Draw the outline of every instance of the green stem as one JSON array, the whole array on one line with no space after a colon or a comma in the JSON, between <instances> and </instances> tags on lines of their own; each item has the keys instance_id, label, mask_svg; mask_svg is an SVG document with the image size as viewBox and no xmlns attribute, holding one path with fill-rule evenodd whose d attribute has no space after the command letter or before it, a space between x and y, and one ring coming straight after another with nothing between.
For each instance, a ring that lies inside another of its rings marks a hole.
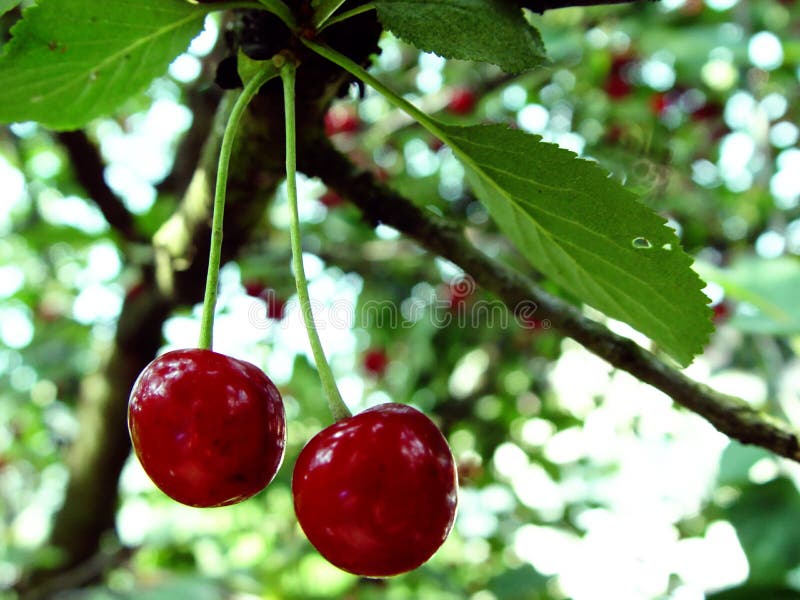
<instances>
[{"instance_id":1,"label":"green stem","mask_svg":"<svg viewBox=\"0 0 800 600\"><path fill-rule=\"evenodd\" d=\"M284 93L286 144L286 183L291 215L290 230L293 270L302 313L314 358L333 418L337 421L352 416L342 399L329 364L327 360L315 325L302 258L296 180L296 127L295 104L295 65L288 62L281 67L280 72L284 87Z\"/></svg>"},{"instance_id":2,"label":"green stem","mask_svg":"<svg viewBox=\"0 0 800 600\"><path fill-rule=\"evenodd\" d=\"M337 65L377 91L390 102L413 118L432 134L446 144L453 146L452 142L446 132L436 121L385 85L359 65L344 55L327 46L304 38L300 38L303 43L313 51Z\"/></svg>"},{"instance_id":3,"label":"green stem","mask_svg":"<svg viewBox=\"0 0 800 600\"><path fill-rule=\"evenodd\" d=\"M315 29L319 30L345 1L346 0L321 0L321 1L314 13L312 23Z\"/></svg>"},{"instance_id":4,"label":"green stem","mask_svg":"<svg viewBox=\"0 0 800 600\"><path fill-rule=\"evenodd\" d=\"M220 150L214 198L209 257L198 348L210 350L212 346L214 313L216 302L223 233L223 221L228 171L233 144L240 121L248 105L264 83L278 75L278 71L272 63L267 62L262 70L257 73L247 84L235 102L225 128Z\"/></svg>"},{"instance_id":5,"label":"green stem","mask_svg":"<svg viewBox=\"0 0 800 600\"><path fill-rule=\"evenodd\" d=\"M319 32L331 26L361 14L375 9L375 4L370 2L357 7L330 18L323 23L318 29Z\"/></svg>"},{"instance_id":6,"label":"green stem","mask_svg":"<svg viewBox=\"0 0 800 600\"><path fill-rule=\"evenodd\" d=\"M325 45L320 44L304 38L300 38L303 43L313 51L337 65L377 91L391 103L408 114L429 132L445 144L449 146L455 157L469 170L475 173L481 173L481 167L476 163L474 158L465 152L449 135L446 127L406 100L373 76L365 69L344 55ZM490 179L486 182L496 189L502 196L505 192L499 188L496 182Z\"/></svg>"}]
</instances>

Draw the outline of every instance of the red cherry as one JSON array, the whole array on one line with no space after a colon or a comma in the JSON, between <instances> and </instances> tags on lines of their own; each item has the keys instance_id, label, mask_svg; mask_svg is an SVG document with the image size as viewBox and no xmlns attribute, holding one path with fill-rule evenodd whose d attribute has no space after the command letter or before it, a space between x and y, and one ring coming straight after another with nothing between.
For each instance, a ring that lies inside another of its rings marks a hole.
<instances>
[{"instance_id":1,"label":"red cherry","mask_svg":"<svg viewBox=\"0 0 800 600\"><path fill-rule=\"evenodd\" d=\"M537 332L547 327L543 319L536 318L532 316L522 316L520 319L520 323L523 329Z\"/></svg>"},{"instance_id":2,"label":"red cherry","mask_svg":"<svg viewBox=\"0 0 800 600\"><path fill-rule=\"evenodd\" d=\"M429 418L417 410L403 404L389 403L377 406L340 421L318 433L301 451L294 469L292 487L297 518L308 539L328 561L347 572L368 577L386 577L415 569L429 559L445 540L454 523L457 501L457 475L454 459L443 435Z\"/></svg>"},{"instance_id":3,"label":"red cherry","mask_svg":"<svg viewBox=\"0 0 800 600\"><path fill-rule=\"evenodd\" d=\"M262 300L266 303L266 314L267 318L272 319L279 320L283 319L285 312L285 306L286 302L278 297L273 289L268 288L258 281L244 282L244 288L247 295Z\"/></svg>"},{"instance_id":4,"label":"red cherry","mask_svg":"<svg viewBox=\"0 0 800 600\"><path fill-rule=\"evenodd\" d=\"M450 310L457 310L461 307L466 305L468 299L472 296L474 289L471 285L465 282L457 281L459 282L451 283L447 288L447 293Z\"/></svg>"},{"instance_id":5,"label":"red cherry","mask_svg":"<svg viewBox=\"0 0 800 600\"><path fill-rule=\"evenodd\" d=\"M608 129L605 134L606 140L610 143L618 143L627 135L627 131L625 127L619 124L612 124Z\"/></svg>"},{"instance_id":6,"label":"red cherry","mask_svg":"<svg viewBox=\"0 0 800 600\"><path fill-rule=\"evenodd\" d=\"M342 133L355 133L359 128L360 124L360 120L354 107L342 104L338 104L331 107L326 113L324 117L325 134L329 137Z\"/></svg>"},{"instance_id":7,"label":"red cherry","mask_svg":"<svg viewBox=\"0 0 800 600\"><path fill-rule=\"evenodd\" d=\"M650 104L651 112L656 115L659 116L663 115L672 103L667 95L663 93L654 93L650 99Z\"/></svg>"},{"instance_id":8,"label":"red cherry","mask_svg":"<svg viewBox=\"0 0 800 600\"><path fill-rule=\"evenodd\" d=\"M166 353L152 361L141 373L133 386L128 407L128 426L134 450L145 471L161 490L176 501L195 507L223 506L239 502L257 493L271 481L282 462L286 433L283 403L277 388L262 371L250 363L204 349L183 349Z\"/></svg>"},{"instance_id":9,"label":"red cherry","mask_svg":"<svg viewBox=\"0 0 800 600\"><path fill-rule=\"evenodd\" d=\"M388 366L389 360L385 352L381 349L375 349L367 352L364 357L363 364L366 371L375 376L382 376Z\"/></svg>"},{"instance_id":10,"label":"red cherry","mask_svg":"<svg viewBox=\"0 0 800 600\"><path fill-rule=\"evenodd\" d=\"M329 209L334 208L344 203L344 199L338 194L331 190L329 190L319 198L320 203Z\"/></svg>"},{"instance_id":11,"label":"red cherry","mask_svg":"<svg viewBox=\"0 0 800 600\"><path fill-rule=\"evenodd\" d=\"M246 294L252 297L256 298L260 298L268 292L268 288L258 281L248 281L243 284Z\"/></svg>"},{"instance_id":12,"label":"red cherry","mask_svg":"<svg viewBox=\"0 0 800 600\"><path fill-rule=\"evenodd\" d=\"M720 323L726 321L730 317L731 311L730 304L724 300L712 306L713 314L712 319L714 323Z\"/></svg>"},{"instance_id":13,"label":"red cherry","mask_svg":"<svg viewBox=\"0 0 800 600\"><path fill-rule=\"evenodd\" d=\"M266 295L266 315L268 319L280 320L284 318L286 302L283 300L276 297L274 292Z\"/></svg>"},{"instance_id":14,"label":"red cherry","mask_svg":"<svg viewBox=\"0 0 800 600\"><path fill-rule=\"evenodd\" d=\"M691 115L692 120L696 121L713 120L718 119L722 116L724 109L720 103L712 101L711 102L707 102L695 110Z\"/></svg>"},{"instance_id":15,"label":"red cherry","mask_svg":"<svg viewBox=\"0 0 800 600\"><path fill-rule=\"evenodd\" d=\"M452 92L446 108L452 113L459 115L466 115L472 112L476 103L476 96L474 92L466 88L455 88Z\"/></svg>"},{"instance_id":16,"label":"red cherry","mask_svg":"<svg viewBox=\"0 0 800 600\"><path fill-rule=\"evenodd\" d=\"M636 62L634 56L630 54L624 54L613 57L608 78L605 85L605 90L610 97L616 99L624 97L628 95L632 92L632 87L630 81L630 71Z\"/></svg>"},{"instance_id":17,"label":"red cherry","mask_svg":"<svg viewBox=\"0 0 800 600\"><path fill-rule=\"evenodd\" d=\"M622 98L630 94L632 89L630 84L622 78L621 74L612 74L606 82L605 89L608 95L612 98L617 99Z\"/></svg>"}]
</instances>

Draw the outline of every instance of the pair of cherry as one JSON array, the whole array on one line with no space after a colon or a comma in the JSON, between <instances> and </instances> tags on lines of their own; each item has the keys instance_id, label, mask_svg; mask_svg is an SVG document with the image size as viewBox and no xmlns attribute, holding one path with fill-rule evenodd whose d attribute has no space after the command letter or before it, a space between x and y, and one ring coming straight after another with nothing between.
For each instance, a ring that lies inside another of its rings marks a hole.
<instances>
[{"instance_id":1,"label":"pair of cherry","mask_svg":"<svg viewBox=\"0 0 800 600\"><path fill-rule=\"evenodd\" d=\"M315 435L301 452L294 467L292 486L296 516L306 536L325 558L341 569L361 576L384 577L412 570L428 560L446 539L455 518L457 481L454 461L444 436L427 416L408 406L390 402L338 421ZM207 349L185 349L165 353L143 369L132 390L128 413L128 425L135 452L146 472L162 491L179 502L196 507L223 506L239 502L261 491L273 478L282 463L286 437L285 415L281 396L272 381L254 365Z\"/></svg>"}]
</instances>

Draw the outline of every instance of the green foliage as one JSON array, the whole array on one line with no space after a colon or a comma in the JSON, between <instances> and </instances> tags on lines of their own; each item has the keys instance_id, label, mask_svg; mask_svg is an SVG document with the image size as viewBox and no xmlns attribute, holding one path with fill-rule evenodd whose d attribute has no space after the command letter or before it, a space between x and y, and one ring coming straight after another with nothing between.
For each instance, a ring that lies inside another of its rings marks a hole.
<instances>
[{"instance_id":1,"label":"green foliage","mask_svg":"<svg viewBox=\"0 0 800 600\"><path fill-rule=\"evenodd\" d=\"M206 12L183 0L122 0L115 2L95 2L88 0L43 0L25 11L23 19L12 29L13 38L4 48L4 53L0 59L0 88L4 90L0 103L0 121L7 122L32 120L54 129L72 129L82 126L95 117L108 114L132 95L140 92L156 77L163 74L169 64L201 29Z\"/></svg>"},{"instance_id":2,"label":"green foliage","mask_svg":"<svg viewBox=\"0 0 800 600\"><path fill-rule=\"evenodd\" d=\"M4 14L4 13L8 12L20 4L21 0L0 0L0 15Z\"/></svg>"},{"instance_id":3,"label":"green foliage","mask_svg":"<svg viewBox=\"0 0 800 600\"><path fill-rule=\"evenodd\" d=\"M787 257L772 259L764 259L752 257L744 257L723 270L704 265L700 270L711 281L718 283L729 296L745 304L748 308L740 311L732 318L731 324L743 331L759 334L778 335L800 333L800 305L797 300L800 287L800 273L797 267L797 261Z\"/></svg>"},{"instance_id":4,"label":"green foliage","mask_svg":"<svg viewBox=\"0 0 800 600\"><path fill-rule=\"evenodd\" d=\"M796 534L797 515L800 510L800 496L794 484L789 479L779 478L762 485L746 487L733 506L728 509L727 516L736 529L738 536L748 560L750 571L749 585L756 586L784 585L786 573L800 564L800 540Z\"/></svg>"},{"instance_id":5,"label":"green foliage","mask_svg":"<svg viewBox=\"0 0 800 600\"><path fill-rule=\"evenodd\" d=\"M753 466L760 460L771 457L770 453L763 449L751 446L747 446L737 443L732 443L727 446L720 459L719 468L719 472L717 480L719 485L742 486L747 486L749 481L748 473Z\"/></svg>"},{"instance_id":6,"label":"green foliage","mask_svg":"<svg viewBox=\"0 0 800 600\"><path fill-rule=\"evenodd\" d=\"M191 598L195 600L223 600L225 596L224 591L212 580L193 577L174 578L152 585L121 593L117 591L113 591L100 587L83 590L69 595L74 600L172 600L178 598Z\"/></svg>"},{"instance_id":7,"label":"green foliage","mask_svg":"<svg viewBox=\"0 0 800 600\"><path fill-rule=\"evenodd\" d=\"M488 582L487 589L493 593L500 600L535 600L546 597L545 588L548 578L540 574L530 564L506 571L494 577Z\"/></svg>"},{"instance_id":8,"label":"green foliage","mask_svg":"<svg viewBox=\"0 0 800 600\"><path fill-rule=\"evenodd\" d=\"M540 66L545 60L544 48L539 32L525 20L519 7L505 0L378 0L375 4L383 26L400 38L425 51L436 53L447 58L489 62L497 65L506 71L514 73Z\"/></svg>"},{"instance_id":9,"label":"green foliage","mask_svg":"<svg viewBox=\"0 0 800 600\"><path fill-rule=\"evenodd\" d=\"M357 312L372 300L397 308L424 304L424 310L392 327L377 318L358 320L322 341L353 407L389 399L412 403L437 419L451 442L463 476L461 514L450 540L425 568L387 581L366 581L340 573L321 559L299 532L291 507L291 464L305 441L330 422L316 370L294 342L302 336L285 322L265 324L263 301L244 296L240 283L256 276L287 300L292 295L283 204L265 196L263 224L223 279L221 318L230 318L220 337L236 338L235 352L267 367L275 362L287 408L289 435L285 464L268 490L240 506L209 512L183 509L153 490L131 464L122 478L117 530L126 552L103 576L102 587L59 592L66 597L261 597L280 600L437 598L562 599L708 597L717 600L778 600L798 598L797 485L792 466L759 449L723 441L693 414L669 408L666 398L592 358L554 330L479 320L466 326L456 318L493 299L478 288L456 312L444 300L455 270L406 239L364 222L355 206L326 209L318 201L320 182L305 183L303 206L304 248L312 273L312 293L319 302L350 289ZM781 147L768 135L778 124L797 123L798 3L741 0L728 10L695 1L548 11L534 19L545 39L552 66L511 78L492 65L449 61L439 69L443 87L423 90L415 76L427 67L416 50L388 36L379 78L434 115L454 85L469 87L479 100L469 116L435 115L441 122L521 124L530 107L549 116L540 131L548 143L567 130L585 140L584 151L630 190L609 182L620 205L633 207L655 230L649 241L667 239L661 217L669 217L687 254L698 259L700 276L720 284L732 315L720 321L692 375L797 424L797 266L797 204L777 204L768 184L781 163L796 156L797 140ZM104 291L121 300L148 266L149 249L125 242L111 229L53 217L93 203L81 186L58 139L44 128L29 124L0 130L0 390L0 589L0 598L15 596L8 588L32 565L44 560L42 531L64 495L66 446L77 438L79 390L104 385L95 371L107 358L117 320L79 312L80 301ZM510 246L505 228L523 222L521 250L543 232L541 198L528 183L522 202L506 192L517 181L506 174L461 179L453 153L432 141L431 135L370 93L359 105L360 130L334 139L355 163L377 172L423 208L462 225L477 247L522 271L531 263ZM117 110L109 104L87 133L101 145L111 173L121 168L120 146L127 137L150 135L141 127L155 104L178 106L210 89L214 60L207 57L203 76L192 83L165 78ZM562 190L584 162L524 135L534 153L515 164L535 163L520 174L554 182L558 204L571 207L574 195ZM743 169L754 178L746 191L725 182L724 149L732 132L755 139L756 155ZM773 32L783 43L784 64L770 72L749 62L747 38L759 31ZM733 97L753 100L749 123L733 125L723 114L700 118L690 108L699 97L728 111ZM149 237L175 209L175 190L159 191L153 206L135 215L142 232ZM110 11L122 1L43 0L25 18L46 10ZM196 313L176 313L163 331L168 344L193 341ZM600 201L592 183L577 200L588 210L584 238L610 204ZM365 373L361 361L366 348L384 347L390 362L382 378ZM674 69L676 81L656 90L640 76L650 63ZM782 259L764 258L755 242L764 231L787 240ZM116 249L122 265L101 277L93 256L99 247ZM607 91L612 66L629 59L625 93L613 96ZM511 217L493 221L469 185L502 196L492 201ZM579 303L565 285L545 274L539 285ZM729 66L735 77L728 87L711 87L709 75ZM15 325L33 327L32 341L9 346ZM777 97L789 100L783 113L765 118L763 108ZM23 73L0 58L3 88ZM716 180L695 177L698 163L715 168ZM706 532L713 523L732 535L715 542ZM625 248L636 262L659 248ZM96 27L88 39L114 39L117 33ZM597 287L597 257L590 257L590 284ZM541 174L538 160L563 165ZM253 320L235 318L243 303ZM569 220L554 229L571 237ZM506 139L496 126L489 143ZM66 101L45 116L58 119ZM665 112L655 109L666 98L673 102ZM748 559L725 562L729 551ZM496 151L482 163L495 168Z\"/></svg>"},{"instance_id":10,"label":"green foliage","mask_svg":"<svg viewBox=\"0 0 800 600\"><path fill-rule=\"evenodd\" d=\"M444 127L456 155L465 163L468 178L476 195L484 202L501 229L534 266L579 298L610 316L628 323L654 340L681 363L688 364L706 342L711 329L707 300L700 290L702 283L689 267L691 260L682 250L673 230L665 226L665 221L637 201L635 197L593 164L534 136L500 126L458 127Z\"/></svg>"}]
</instances>

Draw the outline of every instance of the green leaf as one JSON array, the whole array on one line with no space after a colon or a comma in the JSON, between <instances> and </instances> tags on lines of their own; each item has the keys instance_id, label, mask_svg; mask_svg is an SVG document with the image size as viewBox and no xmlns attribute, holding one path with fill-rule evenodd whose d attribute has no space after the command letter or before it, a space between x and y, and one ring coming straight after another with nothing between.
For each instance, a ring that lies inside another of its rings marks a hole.
<instances>
[{"instance_id":1,"label":"green leaf","mask_svg":"<svg viewBox=\"0 0 800 600\"><path fill-rule=\"evenodd\" d=\"M545 50L539 33L525 19L519 6L505 0L379 0L375 3L379 18L384 27L400 38L427 52L432 52L447 58L489 62L497 65L507 72L515 73L541 65L545 60Z\"/></svg>"},{"instance_id":2,"label":"green leaf","mask_svg":"<svg viewBox=\"0 0 800 600\"><path fill-rule=\"evenodd\" d=\"M11 10L21 3L21 0L0 0L0 16Z\"/></svg>"},{"instance_id":3,"label":"green leaf","mask_svg":"<svg viewBox=\"0 0 800 600\"><path fill-rule=\"evenodd\" d=\"M53 129L70 129L80 127L93 118L110 113L129 97L142 91L156 77L163 74L170 63L200 31L208 8L201 8L183 0L116 0L112 2L98 2L94 0L42 0L24 11L23 17L12 29L13 36L0 60L0 122L33 120Z\"/></svg>"},{"instance_id":4,"label":"green leaf","mask_svg":"<svg viewBox=\"0 0 800 600\"><path fill-rule=\"evenodd\" d=\"M237 71L242 82L245 85L254 77L263 70L265 61L261 60L256 60L248 57L240 48L237 55Z\"/></svg>"},{"instance_id":5,"label":"green leaf","mask_svg":"<svg viewBox=\"0 0 800 600\"><path fill-rule=\"evenodd\" d=\"M752 466L764 458L775 459L775 455L760 447L745 445L732 441L724 450L720 459L717 480L717 486L742 486L750 484L749 473Z\"/></svg>"},{"instance_id":6,"label":"green leaf","mask_svg":"<svg viewBox=\"0 0 800 600\"><path fill-rule=\"evenodd\" d=\"M784 585L786 581L786 574L800 563L800 539L796 533L797 516L800 512L800 495L792 482L784 478L778 478L762 485L745 487L736 502L728 509L727 518L735 528L740 542L748 560L750 571L748 586Z\"/></svg>"},{"instance_id":7,"label":"green leaf","mask_svg":"<svg viewBox=\"0 0 800 600\"><path fill-rule=\"evenodd\" d=\"M577 158L575 154L543 141L540 137L497 125L464 127L438 125L456 154L465 165L467 176L475 194L486 206L497 224L533 266L585 302L611 317L625 322L648 336L684 366L702 349L712 329L707 299L701 291L704 284L690 267L692 259L682 251L675 233L664 220L638 201L634 195L612 179L594 163Z\"/></svg>"},{"instance_id":8,"label":"green leaf","mask_svg":"<svg viewBox=\"0 0 800 600\"><path fill-rule=\"evenodd\" d=\"M706 595L706 600L797 600L800 596L800 591L783 584L778 583L774 585L758 586L746 586L723 591Z\"/></svg>"},{"instance_id":9,"label":"green leaf","mask_svg":"<svg viewBox=\"0 0 800 600\"><path fill-rule=\"evenodd\" d=\"M546 597L545 589L548 578L539 573L531 565L528 564L505 571L490 579L486 587L500 600L531 600Z\"/></svg>"},{"instance_id":10,"label":"green leaf","mask_svg":"<svg viewBox=\"0 0 800 600\"><path fill-rule=\"evenodd\" d=\"M797 301L798 290L800 290L800 264L795 258L783 257L772 259L763 259L755 257L746 257L736 261L727 269L720 269L705 263L697 265L697 270L703 277L720 285L729 297L741 301L729 324L745 332L770 335L788 335L800 333L800 306Z\"/></svg>"}]
</instances>

